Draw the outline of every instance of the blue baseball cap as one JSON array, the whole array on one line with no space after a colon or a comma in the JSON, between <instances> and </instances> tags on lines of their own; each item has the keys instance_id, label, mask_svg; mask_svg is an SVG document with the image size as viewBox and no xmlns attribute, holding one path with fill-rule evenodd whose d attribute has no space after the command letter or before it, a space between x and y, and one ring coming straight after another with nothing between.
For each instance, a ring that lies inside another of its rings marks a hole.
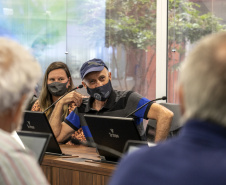
<instances>
[{"instance_id":1,"label":"blue baseball cap","mask_svg":"<svg viewBox=\"0 0 226 185\"><path fill-rule=\"evenodd\" d=\"M88 73L96 71L102 71L104 68L104 66L107 70L108 68L104 62L100 59L98 59L94 58L94 59L88 61L83 64L80 70L80 74L82 79L84 79L84 78Z\"/></svg>"}]
</instances>

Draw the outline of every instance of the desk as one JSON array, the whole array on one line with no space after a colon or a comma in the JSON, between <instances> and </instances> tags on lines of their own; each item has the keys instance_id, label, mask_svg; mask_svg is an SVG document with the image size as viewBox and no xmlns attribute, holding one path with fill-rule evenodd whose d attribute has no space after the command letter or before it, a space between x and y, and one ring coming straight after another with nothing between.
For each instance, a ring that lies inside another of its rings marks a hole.
<instances>
[{"instance_id":1,"label":"desk","mask_svg":"<svg viewBox=\"0 0 226 185\"><path fill-rule=\"evenodd\" d=\"M116 166L115 164L101 163L97 162L93 162L92 159L99 159L95 148L80 146L60 145L63 152L67 154L73 154L73 156L64 156L45 155L41 166L43 171L51 185L103 185L107 184L110 177Z\"/></svg>"}]
</instances>

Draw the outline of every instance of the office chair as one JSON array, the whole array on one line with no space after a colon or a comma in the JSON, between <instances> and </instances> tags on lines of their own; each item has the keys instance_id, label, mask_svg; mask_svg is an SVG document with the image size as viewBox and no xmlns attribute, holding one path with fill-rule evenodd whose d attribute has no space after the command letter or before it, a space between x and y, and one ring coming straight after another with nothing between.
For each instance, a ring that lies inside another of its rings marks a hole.
<instances>
[{"instance_id":1,"label":"office chair","mask_svg":"<svg viewBox=\"0 0 226 185\"><path fill-rule=\"evenodd\" d=\"M179 132L180 128L183 126L180 120L181 115L180 108L179 104L167 103L160 103L160 105L161 105L172 111L174 114L174 116L171 125L169 133L168 138L176 136ZM149 119L146 129L146 136L148 141L153 142L155 137L156 124L156 120Z\"/></svg>"}]
</instances>

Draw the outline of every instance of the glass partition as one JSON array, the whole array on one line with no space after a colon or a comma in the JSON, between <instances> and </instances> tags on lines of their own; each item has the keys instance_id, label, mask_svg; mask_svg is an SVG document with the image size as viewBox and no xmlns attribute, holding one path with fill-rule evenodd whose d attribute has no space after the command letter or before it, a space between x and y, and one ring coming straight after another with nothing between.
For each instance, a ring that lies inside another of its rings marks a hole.
<instances>
[{"instance_id":1,"label":"glass partition","mask_svg":"<svg viewBox=\"0 0 226 185\"><path fill-rule=\"evenodd\" d=\"M112 74L112 81L114 88L121 90L134 90L150 99L155 99L156 69L155 59L156 33L156 0L131 0L127 1L119 0L61 0L54 1L40 0L0 0L0 35L12 38L23 44L26 48L30 50L39 62L44 73L49 64L54 61L63 61L68 65L71 71L75 85L79 85L81 82L79 71L82 63L93 58L100 58L106 62Z\"/></svg>"},{"instance_id":2,"label":"glass partition","mask_svg":"<svg viewBox=\"0 0 226 185\"><path fill-rule=\"evenodd\" d=\"M168 70L167 79L167 92L168 102L173 103L179 103L179 101L176 89L177 89L177 84L178 76L180 69L180 65L186 56L189 51L199 39L203 36L225 29L226 16L225 11L226 5L224 0L169 0L168 3L168 61L167 66Z\"/></svg>"}]
</instances>

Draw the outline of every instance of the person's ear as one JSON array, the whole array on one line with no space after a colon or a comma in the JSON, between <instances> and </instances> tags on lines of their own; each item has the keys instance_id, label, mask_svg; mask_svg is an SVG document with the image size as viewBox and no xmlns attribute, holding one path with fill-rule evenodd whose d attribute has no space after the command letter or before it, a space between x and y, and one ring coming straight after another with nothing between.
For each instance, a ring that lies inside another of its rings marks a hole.
<instances>
[{"instance_id":1,"label":"person's ear","mask_svg":"<svg viewBox=\"0 0 226 185\"><path fill-rule=\"evenodd\" d=\"M109 78L111 81L111 72L109 72Z\"/></svg>"},{"instance_id":2,"label":"person's ear","mask_svg":"<svg viewBox=\"0 0 226 185\"><path fill-rule=\"evenodd\" d=\"M85 82L83 81L82 80L82 84L86 89L87 87L87 86Z\"/></svg>"},{"instance_id":3,"label":"person's ear","mask_svg":"<svg viewBox=\"0 0 226 185\"><path fill-rule=\"evenodd\" d=\"M21 120L22 122L23 107L25 101L27 97L27 95L23 95L20 100L17 106L13 112L12 113L12 123L17 125L15 125L16 128L11 128L14 129L10 131L12 131L17 128L20 127L20 124L22 124Z\"/></svg>"},{"instance_id":4,"label":"person's ear","mask_svg":"<svg viewBox=\"0 0 226 185\"><path fill-rule=\"evenodd\" d=\"M185 112L184 96L184 91L182 85L180 85L178 89L178 93L180 105L181 114L183 115Z\"/></svg>"}]
</instances>

